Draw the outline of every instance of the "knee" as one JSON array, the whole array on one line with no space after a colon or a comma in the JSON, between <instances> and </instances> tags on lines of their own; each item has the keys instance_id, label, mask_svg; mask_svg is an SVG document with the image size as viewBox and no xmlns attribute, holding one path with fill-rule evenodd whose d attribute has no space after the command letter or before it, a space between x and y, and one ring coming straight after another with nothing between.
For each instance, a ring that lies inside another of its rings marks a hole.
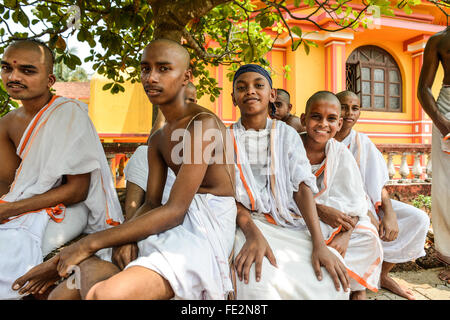
<instances>
[{"instance_id":1,"label":"knee","mask_svg":"<svg viewBox=\"0 0 450 320\"><path fill-rule=\"evenodd\" d=\"M416 211L416 215L417 225L421 227L425 230L428 231L428 229L430 225L430 219L427 213L422 210L418 209Z\"/></svg>"},{"instance_id":2,"label":"knee","mask_svg":"<svg viewBox=\"0 0 450 320\"><path fill-rule=\"evenodd\" d=\"M92 287L91 288L86 295L85 299L88 300L120 300L124 299L123 295L119 292L121 291L114 288L113 288L109 285L108 280L103 281L99 282Z\"/></svg>"}]
</instances>

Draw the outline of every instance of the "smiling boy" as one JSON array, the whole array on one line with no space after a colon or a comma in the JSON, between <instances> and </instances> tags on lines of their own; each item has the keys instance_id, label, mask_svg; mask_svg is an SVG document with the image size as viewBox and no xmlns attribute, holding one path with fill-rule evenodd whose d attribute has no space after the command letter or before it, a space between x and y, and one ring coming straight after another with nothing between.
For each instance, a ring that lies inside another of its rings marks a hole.
<instances>
[{"instance_id":1,"label":"smiling boy","mask_svg":"<svg viewBox=\"0 0 450 320\"><path fill-rule=\"evenodd\" d=\"M408 299L415 299L411 291L402 287L389 276L389 272L396 264L414 260L425 255L424 246L430 222L429 218L425 212L405 203L391 199L385 186L389 179L386 163L383 156L368 136L352 129L359 119L361 106L359 97L351 91L344 91L337 94L343 110L342 114L343 122L342 127L336 135L336 139L346 145L353 155L358 165L367 195L370 199L369 207L371 218L378 230L383 245L384 257L380 280L380 286Z\"/></svg>"},{"instance_id":2,"label":"smiling boy","mask_svg":"<svg viewBox=\"0 0 450 320\"><path fill-rule=\"evenodd\" d=\"M377 231L371 223L367 214L368 208L363 184L355 161L351 153L340 143L332 139L342 124L340 103L334 94L328 91L318 91L307 100L305 113L301 115L302 124L306 127L306 132L300 135L304 143L307 155L317 180L317 186L319 190L314 196L317 205L322 231L329 246L335 248L344 258L350 278L351 299L363 300L366 296L365 292L366 288L376 292L381 268L382 250Z\"/></svg>"},{"instance_id":3,"label":"smiling boy","mask_svg":"<svg viewBox=\"0 0 450 320\"><path fill-rule=\"evenodd\" d=\"M272 87L272 81L268 72L258 65L242 65L234 75L232 98L234 104L238 106L241 112L241 119L230 127L234 142L236 157L236 200L238 204L237 223L239 227L236 234L235 245L235 265L240 280L236 284L236 294L238 299L348 299L348 278L342 258L337 251L326 246L321 230L311 189L316 190L315 181L299 135L294 129L283 122L268 118L268 106L275 101L276 91Z\"/></svg>"}]
</instances>

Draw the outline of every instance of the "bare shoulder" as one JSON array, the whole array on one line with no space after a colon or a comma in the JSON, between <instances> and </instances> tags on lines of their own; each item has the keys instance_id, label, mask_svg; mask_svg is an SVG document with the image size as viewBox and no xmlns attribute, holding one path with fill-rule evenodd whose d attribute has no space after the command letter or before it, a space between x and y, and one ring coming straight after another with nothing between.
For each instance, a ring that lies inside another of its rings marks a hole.
<instances>
[{"instance_id":1,"label":"bare shoulder","mask_svg":"<svg viewBox=\"0 0 450 320\"><path fill-rule=\"evenodd\" d=\"M203 125L207 126L204 129L213 128L225 129L225 125L223 123L217 116L217 115L210 110L199 105L195 105L192 109L192 111L190 114L190 121L192 120L201 121Z\"/></svg>"},{"instance_id":2,"label":"bare shoulder","mask_svg":"<svg viewBox=\"0 0 450 320\"><path fill-rule=\"evenodd\" d=\"M0 118L0 131L3 133L8 132L8 128L9 128L14 125L16 121L15 120L17 116L21 111L20 108L18 109L16 109L9 112L7 114Z\"/></svg>"}]
</instances>

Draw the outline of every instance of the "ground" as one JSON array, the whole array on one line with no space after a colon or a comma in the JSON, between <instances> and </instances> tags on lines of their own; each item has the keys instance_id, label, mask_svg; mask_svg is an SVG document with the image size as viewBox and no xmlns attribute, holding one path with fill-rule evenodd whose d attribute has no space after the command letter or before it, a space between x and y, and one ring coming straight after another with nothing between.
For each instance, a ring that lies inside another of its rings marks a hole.
<instances>
[{"instance_id":1,"label":"ground","mask_svg":"<svg viewBox=\"0 0 450 320\"><path fill-rule=\"evenodd\" d=\"M445 283L438 278L438 274L444 267L438 267L440 268L423 269L416 271L405 271L391 272L391 275L400 285L412 290L416 300L450 300L450 285ZM374 293L369 291L367 295L368 300L407 300L386 290L381 289L376 293Z\"/></svg>"}]
</instances>

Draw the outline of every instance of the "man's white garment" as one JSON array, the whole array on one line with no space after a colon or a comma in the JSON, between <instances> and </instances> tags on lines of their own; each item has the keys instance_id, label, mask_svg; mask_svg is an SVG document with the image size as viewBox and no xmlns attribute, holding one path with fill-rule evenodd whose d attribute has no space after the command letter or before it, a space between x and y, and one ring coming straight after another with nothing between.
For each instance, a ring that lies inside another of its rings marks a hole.
<instances>
[{"instance_id":1,"label":"man's white garment","mask_svg":"<svg viewBox=\"0 0 450 320\"><path fill-rule=\"evenodd\" d=\"M283 122L267 119L266 128L262 130L245 130L240 120L232 126L231 131L235 141L235 151L237 155L236 176L236 199L252 212L253 221L269 243L277 261L278 268L273 267L265 257L263 261L261 278L259 282L255 282L255 265L251 265L248 285L237 279L236 288L236 299L349 299L349 292L337 291L330 276L325 268L321 268L323 279L318 281L311 263L312 247L311 237L302 220L301 214L293 198L293 193L298 191L299 185L303 182L311 188L313 192L317 192L316 180L313 174L302 142L297 132ZM235 256L239 253L246 240L242 231L238 227L235 240ZM329 249L344 263L343 259L337 251L332 248ZM269 214L271 218L276 224L270 223L267 218Z\"/></svg>"},{"instance_id":2,"label":"man's white garment","mask_svg":"<svg viewBox=\"0 0 450 320\"><path fill-rule=\"evenodd\" d=\"M63 221L65 215L77 214L81 210L89 210L89 215L83 232L90 233L99 231L121 222L122 215L120 206L106 158L96 130L89 118L86 105L78 101L55 96L33 119L25 131L16 152L22 160L16 172L15 179L8 193L2 197L2 201L11 202L29 198L46 192L60 185L64 175L75 175L91 173L90 185L87 199L81 204L74 205L74 211L61 205L54 208L45 208L39 211L13 217L7 222L0 225L0 299L13 299L20 298L19 294L10 288L13 282L33 267L43 261L43 256L41 246L44 233L51 217L57 221Z\"/></svg>"},{"instance_id":3,"label":"man's white garment","mask_svg":"<svg viewBox=\"0 0 450 320\"><path fill-rule=\"evenodd\" d=\"M125 267L142 266L153 270L168 280L175 294L175 299L226 299L229 292L233 291L228 258L232 251L235 231L236 205L233 197L221 197L210 194L196 194L181 225L138 242L139 257ZM139 146L124 169L127 181L133 182L146 191L148 175L147 146ZM176 177L173 171L169 167L162 200L162 204L166 204Z\"/></svg>"},{"instance_id":4,"label":"man's white garment","mask_svg":"<svg viewBox=\"0 0 450 320\"><path fill-rule=\"evenodd\" d=\"M401 263L414 260L425 255L424 246L429 226L429 218L425 212L410 205L395 200L391 200L392 206L397 218L399 233L396 240L389 242L382 241L384 256L384 261L392 263ZM360 170L365 187L366 192L370 200L369 209L375 216L377 213L380 219L385 215L381 207L381 193L383 188L389 179L386 163L381 153L367 135L353 130L342 142L346 146L347 146L355 158Z\"/></svg>"},{"instance_id":5,"label":"man's white garment","mask_svg":"<svg viewBox=\"0 0 450 320\"><path fill-rule=\"evenodd\" d=\"M316 176L319 192L314 196L316 203L336 209L350 216L359 218L350 238L344 260L345 260L350 278L350 287L352 291L357 291L369 289L377 293L379 285L379 280L383 258L383 249L376 229L371 222L368 214L368 203L359 169L353 156L343 144L338 142L334 139L330 139L325 148L326 157L322 164L312 166L313 172ZM342 227L334 229L320 220L321 229L329 244Z\"/></svg>"},{"instance_id":6,"label":"man's white garment","mask_svg":"<svg viewBox=\"0 0 450 320\"><path fill-rule=\"evenodd\" d=\"M148 146L142 145L137 148L129 160L124 170L125 177L127 182L131 182L139 186L145 193L147 188L148 174L149 173L148 166ZM169 167L168 169L165 187L163 192L162 203L163 205L167 202L170 192L176 177L173 171Z\"/></svg>"},{"instance_id":7,"label":"man's white garment","mask_svg":"<svg viewBox=\"0 0 450 320\"><path fill-rule=\"evenodd\" d=\"M450 154L443 151L441 146L443 142L442 135L435 125L433 125L432 138L432 162L433 166L432 187L432 221L436 250L450 261ZM442 87L437 102L437 106L440 112L445 115L447 119L450 119L450 87Z\"/></svg>"}]
</instances>

